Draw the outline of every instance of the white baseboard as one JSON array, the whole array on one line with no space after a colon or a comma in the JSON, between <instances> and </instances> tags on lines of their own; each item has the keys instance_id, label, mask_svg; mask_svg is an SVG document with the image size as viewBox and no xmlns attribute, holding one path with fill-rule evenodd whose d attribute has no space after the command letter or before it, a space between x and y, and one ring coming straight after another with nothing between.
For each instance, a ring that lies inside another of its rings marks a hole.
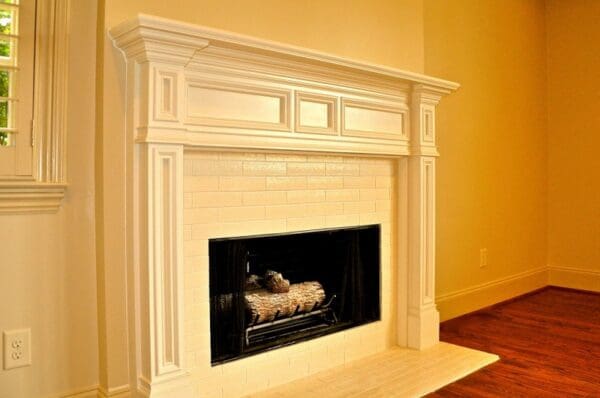
<instances>
[{"instance_id":1,"label":"white baseboard","mask_svg":"<svg viewBox=\"0 0 600 398\"><path fill-rule=\"evenodd\" d=\"M99 389L98 385L95 385L73 390L72 391L63 393L57 396L57 398L98 398L99 394Z\"/></svg>"},{"instance_id":2,"label":"white baseboard","mask_svg":"<svg viewBox=\"0 0 600 398\"><path fill-rule=\"evenodd\" d=\"M549 285L591 291L600 292L600 270L580 269L580 268L557 266L549 266Z\"/></svg>"},{"instance_id":3,"label":"white baseboard","mask_svg":"<svg viewBox=\"0 0 600 398\"><path fill-rule=\"evenodd\" d=\"M548 285L548 267L544 266L513 275L445 294L438 295L436 298L437 307L440 313L440 320L443 321L477 310L544 287Z\"/></svg>"},{"instance_id":4,"label":"white baseboard","mask_svg":"<svg viewBox=\"0 0 600 398\"><path fill-rule=\"evenodd\" d=\"M129 386L130 385L126 385L115 388L111 388L109 391L97 385L94 385L64 393L57 396L57 398L131 398L131 392Z\"/></svg>"},{"instance_id":5,"label":"white baseboard","mask_svg":"<svg viewBox=\"0 0 600 398\"><path fill-rule=\"evenodd\" d=\"M130 386L127 384L120 386L111 388L107 390L101 386L98 389L98 398L130 398L131 396Z\"/></svg>"}]
</instances>

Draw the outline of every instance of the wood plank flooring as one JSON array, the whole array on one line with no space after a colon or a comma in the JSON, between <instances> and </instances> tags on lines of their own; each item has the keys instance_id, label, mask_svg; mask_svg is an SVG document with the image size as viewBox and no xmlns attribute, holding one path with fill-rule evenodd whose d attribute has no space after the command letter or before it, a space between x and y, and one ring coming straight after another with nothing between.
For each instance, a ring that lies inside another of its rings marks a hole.
<instances>
[{"instance_id":1,"label":"wood plank flooring","mask_svg":"<svg viewBox=\"0 0 600 398\"><path fill-rule=\"evenodd\" d=\"M449 397L600 397L600 294L550 287L525 296L442 323L440 340L500 355L501 360L473 374L430 394L429 398Z\"/></svg>"}]
</instances>

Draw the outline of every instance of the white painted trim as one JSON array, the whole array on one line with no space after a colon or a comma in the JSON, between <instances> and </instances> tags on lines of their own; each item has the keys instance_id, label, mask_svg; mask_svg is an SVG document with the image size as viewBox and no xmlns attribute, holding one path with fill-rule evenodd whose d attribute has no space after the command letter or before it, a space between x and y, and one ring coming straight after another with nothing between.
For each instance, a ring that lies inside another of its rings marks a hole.
<instances>
[{"instance_id":1,"label":"white painted trim","mask_svg":"<svg viewBox=\"0 0 600 398\"><path fill-rule=\"evenodd\" d=\"M0 182L0 214L42 213L55 212L57 211L65 194L66 184L41 183L33 182Z\"/></svg>"},{"instance_id":2,"label":"white painted trim","mask_svg":"<svg viewBox=\"0 0 600 398\"><path fill-rule=\"evenodd\" d=\"M395 187L396 207L396 212L395 217L397 221L396 255L397 267L397 306L396 310L397 318L397 329L396 342L399 346L404 347L408 345L408 326L409 274L408 270L409 266L409 210L408 157L402 157L396 161L397 182Z\"/></svg>"},{"instance_id":3,"label":"white painted trim","mask_svg":"<svg viewBox=\"0 0 600 398\"><path fill-rule=\"evenodd\" d=\"M67 121L68 41L70 25L70 0L51 0L38 3L36 51L36 85L34 95L34 148L37 153L34 157L37 161L37 179L45 182L64 183L67 177L66 172L66 133Z\"/></svg>"},{"instance_id":4,"label":"white painted trim","mask_svg":"<svg viewBox=\"0 0 600 398\"><path fill-rule=\"evenodd\" d=\"M549 285L576 289L589 291L600 292L600 269L596 270L578 268L561 266L551 266L549 268Z\"/></svg>"},{"instance_id":5,"label":"white painted trim","mask_svg":"<svg viewBox=\"0 0 600 398\"><path fill-rule=\"evenodd\" d=\"M391 140L408 140L407 126L408 112L408 106L401 104L394 106L378 104L374 102L360 101L342 98L341 105L341 135L345 136L356 137L375 138ZM347 117L351 108L363 110L379 112L384 114L400 116L400 125L398 130L385 132L377 131L370 131L348 128Z\"/></svg>"},{"instance_id":6,"label":"white painted trim","mask_svg":"<svg viewBox=\"0 0 600 398\"><path fill-rule=\"evenodd\" d=\"M286 131L291 131L290 120L291 99L292 91L288 90L277 89L255 85L249 85L212 81L204 79L188 78L185 82L185 88L184 97L186 105L185 110L185 124L220 127L236 127L244 129ZM200 117L189 114L189 91L194 88L240 94L275 98L279 99L280 103L278 111L279 120L275 123L246 120L229 119L225 119L210 117Z\"/></svg>"},{"instance_id":7,"label":"white painted trim","mask_svg":"<svg viewBox=\"0 0 600 398\"><path fill-rule=\"evenodd\" d=\"M122 48L127 47L135 38L131 33L139 28L149 38L171 43L174 47L181 46L172 50L182 54L181 47L186 47L204 49L208 44L226 48L235 46L245 48L251 48L256 52L260 50L281 57L302 59L304 63L314 62L325 65L334 73L333 67L348 71L359 71L366 76L370 74L378 75L396 80L402 80L425 84L437 87L441 90L453 91L461 86L457 83L417 73L397 69L371 63L357 61L350 59L305 48L216 29L144 14L138 14L138 16L111 29L109 33L115 39L117 47ZM138 53L143 49L137 48Z\"/></svg>"},{"instance_id":8,"label":"white painted trim","mask_svg":"<svg viewBox=\"0 0 600 398\"><path fill-rule=\"evenodd\" d=\"M279 133L274 133L266 131L260 131L255 134L248 134L213 128L195 128L193 132L187 131L180 131L173 129L141 128L137 130L138 136L137 143L148 142L156 143L179 144L186 146L186 150L206 148L233 150L282 151L357 154L376 156L394 157L405 156L415 153L405 141L399 141L385 140L385 142L370 140L365 138L349 137L344 140L337 140L338 136L324 134L290 133L285 132Z\"/></svg>"},{"instance_id":9,"label":"white painted trim","mask_svg":"<svg viewBox=\"0 0 600 398\"><path fill-rule=\"evenodd\" d=\"M308 50L150 16L141 15L110 30L115 46L122 50L127 59L139 63L138 78L140 82L138 120L133 120L135 142L178 143L188 146L206 146L226 148L266 149L295 151L304 150L398 156L408 155L409 97L419 106L427 107L428 125L426 141L412 142L412 152L425 156L437 156L433 123L434 107L442 96L457 88L458 84L408 72L347 60ZM312 128L301 125L298 105L295 97L310 96L326 99L330 106L328 128ZM360 115L360 127L345 126L345 106L372 111L370 116ZM236 113L229 115L217 112L226 92L234 108L237 97L240 103ZM164 76L169 76L169 108L179 112L164 112ZM267 97L279 98L279 110L263 100ZM191 89L212 90L200 97ZM207 114L189 112L206 106ZM394 124L389 119L392 115L400 119ZM154 116L146 115L152 107Z\"/></svg>"},{"instance_id":10,"label":"white painted trim","mask_svg":"<svg viewBox=\"0 0 600 398\"><path fill-rule=\"evenodd\" d=\"M295 123L294 130L299 133L323 134L330 135L339 135L339 111L338 98L334 96L310 93L310 92L297 91L294 93L295 101L295 105L294 109L295 115ZM301 123L302 117L301 104L304 102L312 102L324 105L327 107L326 121L327 127L306 126Z\"/></svg>"},{"instance_id":11,"label":"white painted trim","mask_svg":"<svg viewBox=\"0 0 600 398\"><path fill-rule=\"evenodd\" d=\"M439 340L439 315L435 302L435 161L436 157L410 156L408 163L408 302L408 347L422 349L435 345Z\"/></svg>"},{"instance_id":12,"label":"white painted trim","mask_svg":"<svg viewBox=\"0 0 600 398\"><path fill-rule=\"evenodd\" d=\"M132 394L129 385L125 385L114 388L107 390L103 388L98 385L94 385L86 387L74 389L68 392L65 392L51 397L54 398L131 398Z\"/></svg>"},{"instance_id":13,"label":"white painted trim","mask_svg":"<svg viewBox=\"0 0 600 398\"><path fill-rule=\"evenodd\" d=\"M435 124L435 108L443 95L436 90L426 86L420 85L415 85L412 92L411 115L412 130L411 131L411 144L413 153L418 153L424 156L439 156L436 145Z\"/></svg>"},{"instance_id":14,"label":"white painted trim","mask_svg":"<svg viewBox=\"0 0 600 398\"><path fill-rule=\"evenodd\" d=\"M544 266L525 271L517 274L511 275L451 292L440 294L437 295L436 302L440 312L440 317L442 321L450 319L497 303L529 292L544 287L548 285L548 267Z\"/></svg>"},{"instance_id":15,"label":"white painted trim","mask_svg":"<svg viewBox=\"0 0 600 398\"><path fill-rule=\"evenodd\" d=\"M68 69L68 39L70 23L70 0L46 0L38 1L36 10L35 81L33 97L33 150L31 174L17 178L0 177L0 213L8 214L56 212L59 208L67 188L66 163L67 93Z\"/></svg>"},{"instance_id":16,"label":"white painted trim","mask_svg":"<svg viewBox=\"0 0 600 398\"><path fill-rule=\"evenodd\" d=\"M98 398L99 394L99 389L98 385L92 385L87 387L73 389L70 391L62 393L51 397L62 398Z\"/></svg>"},{"instance_id":17,"label":"white painted trim","mask_svg":"<svg viewBox=\"0 0 600 398\"><path fill-rule=\"evenodd\" d=\"M128 398L132 396L130 386L126 384L121 386L115 387L110 388L107 390L100 386L98 388L97 394L98 398Z\"/></svg>"},{"instance_id":18,"label":"white painted trim","mask_svg":"<svg viewBox=\"0 0 600 398\"><path fill-rule=\"evenodd\" d=\"M410 138L411 154L407 163L408 215L407 244L408 254L407 262L408 282L407 339L407 345L412 348L423 349L431 346L439 342L439 322L440 318L435 299L435 279L436 195L436 165L437 149L435 139L435 124L426 124L424 114L429 113L434 117L435 106L441 98L441 93L437 90L417 83L412 89L410 104Z\"/></svg>"},{"instance_id":19,"label":"white painted trim","mask_svg":"<svg viewBox=\"0 0 600 398\"><path fill-rule=\"evenodd\" d=\"M183 372L183 223L183 147L178 145L158 145L152 144L147 147L148 162L147 166L148 178L148 214L147 235L149 290L151 357L151 374L145 377L152 382L166 378L171 378L176 374Z\"/></svg>"}]
</instances>

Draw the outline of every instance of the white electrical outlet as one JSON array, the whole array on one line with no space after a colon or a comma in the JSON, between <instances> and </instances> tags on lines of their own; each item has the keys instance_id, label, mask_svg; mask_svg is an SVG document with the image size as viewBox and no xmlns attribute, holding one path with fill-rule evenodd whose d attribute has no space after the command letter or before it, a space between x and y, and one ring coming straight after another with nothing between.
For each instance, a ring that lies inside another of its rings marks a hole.
<instances>
[{"instance_id":1,"label":"white electrical outlet","mask_svg":"<svg viewBox=\"0 0 600 398\"><path fill-rule=\"evenodd\" d=\"M488 253L487 248L484 248L480 249L480 268L482 268L487 266L487 261Z\"/></svg>"},{"instance_id":2,"label":"white electrical outlet","mask_svg":"<svg viewBox=\"0 0 600 398\"><path fill-rule=\"evenodd\" d=\"M18 330L4 331L3 336L4 369L6 370L31 365L30 340L30 329L20 329Z\"/></svg>"}]
</instances>

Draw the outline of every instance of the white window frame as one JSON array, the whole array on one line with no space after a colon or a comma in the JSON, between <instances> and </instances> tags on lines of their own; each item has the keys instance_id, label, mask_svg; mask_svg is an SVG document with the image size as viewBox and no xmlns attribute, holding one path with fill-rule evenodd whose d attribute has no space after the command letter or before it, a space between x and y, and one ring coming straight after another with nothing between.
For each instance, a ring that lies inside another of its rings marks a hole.
<instances>
[{"instance_id":1,"label":"white window frame","mask_svg":"<svg viewBox=\"0 0 600 398\"><path fill-rule=\"evenodd\" d=\"M68 52L69 6L70 0L38 0L36 8L36 26L33 107L32 146L33 153L32 160L31 175L21 176L0 176L0 213L26 213L55 212L59 208L67 188L66 157L66 139Z\"/></svg>"}]
</instances>

